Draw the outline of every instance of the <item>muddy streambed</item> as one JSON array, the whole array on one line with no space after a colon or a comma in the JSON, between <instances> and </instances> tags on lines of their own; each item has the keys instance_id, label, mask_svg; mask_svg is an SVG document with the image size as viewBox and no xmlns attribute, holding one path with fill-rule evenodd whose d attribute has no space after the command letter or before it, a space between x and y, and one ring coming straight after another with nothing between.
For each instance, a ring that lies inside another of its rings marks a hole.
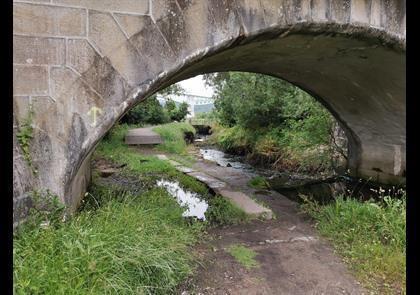
<instances>
[{"instance_id":1,"label":"muddy streambed","mask_svg":"<svg viewBox=\"0 0 420 295\"><path fill-rule=\"evenodd\" d=\"M194 142L197 148L201 157L205 160L215 162L218 166L229 167L242 171L253 177L260 176L264 177L267 181L271 189L284 195L290 199L298 202L302 201L301 195L314 199L321 203L327 203L335 198L333 196L342 195L351 196L363 200L367 200L371 198L377 199L379 194L379 190L386 190L393 196L398 197L400 188L394 187L386 187L378 185L361 180L342 175L333 175L327 176L311 175L300 173L293 173L285 171L279 171L263 167L254 166L246 162L245 157L226 153L216 147L211 145L207 145L205 139Z\"/></svg>"}]
</instances>

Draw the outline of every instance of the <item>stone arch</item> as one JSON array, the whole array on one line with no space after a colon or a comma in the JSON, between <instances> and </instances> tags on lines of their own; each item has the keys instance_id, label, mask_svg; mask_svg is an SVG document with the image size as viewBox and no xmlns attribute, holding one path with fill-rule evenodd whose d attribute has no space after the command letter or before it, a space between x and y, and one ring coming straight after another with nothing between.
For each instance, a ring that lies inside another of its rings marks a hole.
<instances>
[{"instance_id":1,"label":"stone arch","mask_svg":"<svg viewBox=\"0 0 420 295\"><path fill-rule=\"evenodd\" d=\"M89 156L97 143L119 118L140 100L173 83L202 73L232 70L257 72L285 79L310 93L324 104L343 126L352 144L350 169L354 175L392 183L405 182L405 160L405 1L393 0L231 0L155 0L151 1L125 0L116 2L109 0L67 0L35 1L14 0L14 135L15 139L30 104L33 108L35 133L48 137L50 154L46 165L43 157L41 141L37 141L31 148L38 174L23 178L29 169L25 163L18 143L14 142L14 196L15 200L23 200L31 188L47 188L62 198L71 208L75 208L84 192L89 174ZM16 202L16 217L20 205Z\"/></svg>"}]
</instances>

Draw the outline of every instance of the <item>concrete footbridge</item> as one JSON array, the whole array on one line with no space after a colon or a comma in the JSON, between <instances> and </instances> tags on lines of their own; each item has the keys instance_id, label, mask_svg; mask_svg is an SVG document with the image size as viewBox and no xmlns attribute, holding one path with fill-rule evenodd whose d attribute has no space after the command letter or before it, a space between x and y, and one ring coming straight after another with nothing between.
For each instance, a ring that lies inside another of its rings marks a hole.
<instances>
[{"instance_id":1,"label":"concrete footbridge","mask_svg":"<svg viewBox=\"0 0 420 295\"><path fill-rule=\"evenodd\" d=\"M97 144L106 133L124 114L141 101L169 85L200 74L227 71L244 71L261 73L284 79L308 92L323 104L338 121L349 139L349 169L352 175L386 183L404 183L406 166L405 153L406 142L405 65L406 8L404 0L219 0L122 0L13 0L13 62L14 210L15 222L25 215L30 204L29 194L35 190L48 190L57 195L71 209L76 208L84 194L90 179L90 157ZM29 123L33 128L30 145L23 148L17 136Z\"/></svg>"}]
</instances>

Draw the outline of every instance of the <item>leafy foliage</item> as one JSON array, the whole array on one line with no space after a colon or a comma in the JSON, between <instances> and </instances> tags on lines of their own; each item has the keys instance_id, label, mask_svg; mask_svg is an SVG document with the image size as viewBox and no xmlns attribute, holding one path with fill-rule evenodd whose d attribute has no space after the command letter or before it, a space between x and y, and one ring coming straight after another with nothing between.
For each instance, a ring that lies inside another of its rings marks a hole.
<instances>
[{"instance_id":1,"label":"leafy foliage","mask_svg":"<svg viewBox=\"0 0 420 295\"><path fill-rule=\"evenodd\" d=\"M215 109L219 125L214 128L214 141L227 151L246 154L257 162L266 161L283 168L298 169L326 169L331 166L330 160L333 151L330 143L331 139L330 135L334 120L327 110L305 92L285 81L265 75L248 73L231 72L225 73L209 74L205 76L206 82L215 88Z\"/></svg>"},{"instance_id":2,"label":"leafy foliage","mask_svg":"<svg viewBox=\"0 0 420 295\"><path fill-rule=\"evenodd\" d=\"M132 124L161 124L168 123L172 121L183 121L188 114L188 103L181 103L179 107L177 107L175 102L168 97L171 95L181 95L184 91L178 84L174 84L159 92L159 94L166 98L165 106L162 106L157 98L157 94L150 97L142 101L127 113L120 121L121 123Z\"/></svg>"}]
</instances>

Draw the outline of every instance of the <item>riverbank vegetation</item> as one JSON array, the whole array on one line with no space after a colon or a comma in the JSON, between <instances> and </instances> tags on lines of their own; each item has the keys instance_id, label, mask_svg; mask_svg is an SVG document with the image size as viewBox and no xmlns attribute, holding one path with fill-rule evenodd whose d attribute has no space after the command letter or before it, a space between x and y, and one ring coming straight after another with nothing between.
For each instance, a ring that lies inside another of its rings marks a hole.
<instances>
[{"instance_id":1,"label":"riverbank vegetation","mask_svg":"<svg viewBox=\"0 0 420 295\"><path fill-rule=\"evenodd\" d=\"M216 94L215 107L216 122L213 129L212 142L218 145L227 152L246 155L249 161L255 164L270 164L274 167L288 170L311 171L323 171L333 168L332 160L336 147L331 144L331 137L334 124L334 120L327 110L305 92L285 81L265 75L249 73L230 72L207 75L207 83L213 86Z\"/></svg>"},{"instance_id":2,"label":"riverbank vegetation","mask_svg":"<svg viewBox=\"0 0 420 295\"><path fill-rule=\"evenodd\" d=\"M193 254L192 246L202 239L206 228L210 226L235 224L247 221L247 214L220 196L212 196L207 187L196 180L176 170L172 165L151 155L142 155L136 149L123 144L123 138L130 126L124 124L115 126L100 144L94 154L94 162L105 162L120 168L115 177L116 184L105 183L96 170L93 174L93 182L78 211L74 216L65 218L62 204L56 210L42 211L32 215L33 219L20 227L14 238L14 288L16 294L171 294L192 274L197 264L197 257ZM184 210L166 190L156 187L155 181L162 178L177 181L183 188L201 195L209 204L205 222L182 218ZM168 130L182 130L185 126L177 126L171 125ZM118 184L118 179L123 179L122 183Z\"/></svg>"},{"instance_id":3,"label":"riverbank vegetation","mask_svg":"<svg viewBox=\"0 0 420 295\"><path fill-rule=\"evenodd\" d=\"M383 197L381 202L367 201L363 202L350 198L340 197L335 199L332 203L322 206L307 198L302 208L315 219L317 228L320 233L329 239L337 251L344 259L362 282L375 294L405 294L406 270L406 197L399 199L393 199L389 197Z\"/></svg>"}]
</instances>

